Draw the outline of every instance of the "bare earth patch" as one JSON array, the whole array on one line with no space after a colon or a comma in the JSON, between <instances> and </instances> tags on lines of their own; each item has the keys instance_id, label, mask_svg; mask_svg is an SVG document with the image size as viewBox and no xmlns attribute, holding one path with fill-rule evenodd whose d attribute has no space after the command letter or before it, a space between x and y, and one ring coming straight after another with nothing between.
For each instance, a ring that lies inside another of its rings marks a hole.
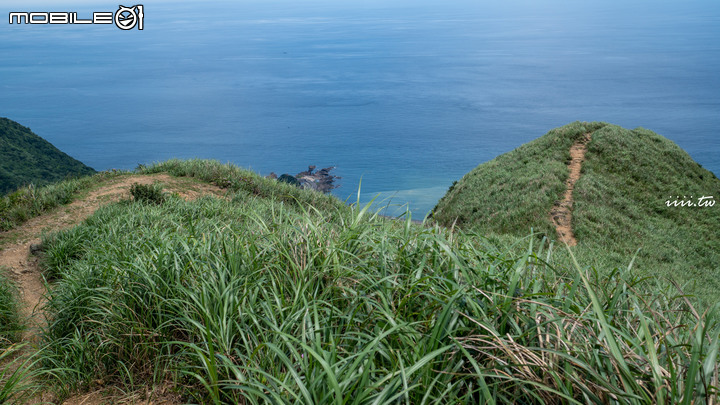
<instances>
[{"instance_id":1,"label":"bare earth patch","mask_svg":"<svg viewBox=\"0 0 720 405\"><path fill-rule=\"evenodd\" d=\"M110 404L155 405L176 405L181 402L178 395L170 392L165 387L155 387L153 391L148 390L144 391L139 391L130 394L114 392L112 388L103 389L85 394L74 396L64 401L62 405L85 405Z\"/></svg>"},{"instance_id":2,"label":"bare earth patch","mask_svg":"<svg viewBox=\"0 0 720 405\"><path fill-rule=\"evenodd\" d=\"M198 182L192 179L174 177L165 174L133 175L110 180L81 199L32 219L14 229L0 234L0 246L5 245L0 251L0 271L5 271L11 279L17 282L20 291L21 305L21 317L26 320L27 327L23 333L22 340L36 347L39 339L39 330L46 323L42 309L45 299L45 287L37 257L30 254L31 245L40 244L40 237L43 232L53 232L77 225L93 214L100 206L123 199L130 199L129 188L134 183L144 184L163 183L165 191L178 193L185 200L193 200L203 195L209 194L222 197L226 192L216 186ZM90 405L108 403L98 392L71 398L63 403L68 405L83 404ZM167 394L164 399L160 398L152 401L114 399L113 403L159 404L177 403L170 399L171 395Z\"/></svg>"},{"instance_id":3,"label":"bare earth patch","mask_svg":"<svg viewBox=\"0 0 720 405\"><path fill-rule=\"evenodd\" d=\"M569 164L569 176L566 182L566 190L562 201L555 204L550 213L551 219L556 229L559 238L571 246L578 245L572 229L572 222L573 194L575 184L580 177L581 173L581 167L584 160L587 149L587 145L591 139L591 134L587 133L570 148L570 152L571 160Z\"/></svg>"}]
</instances>

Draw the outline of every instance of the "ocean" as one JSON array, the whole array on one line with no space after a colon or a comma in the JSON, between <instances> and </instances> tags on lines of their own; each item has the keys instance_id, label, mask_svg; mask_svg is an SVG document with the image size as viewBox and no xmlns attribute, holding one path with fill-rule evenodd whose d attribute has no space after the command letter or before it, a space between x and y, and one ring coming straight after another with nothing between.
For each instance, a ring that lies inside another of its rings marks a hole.
<instances>
[{"instance_id":1,"label":"ocean","mask_svg":"<svg viewBox=\"0 0 720 405\"><path fill-rule=\"evenodd\" d=\"M309 165L334 166L342 186L333 192L342 199L370 201L396 214L407 206L415 218L423 218L453 182L478 165L572 121L604 121L630 128L645 127L673 140L706 168L720 175L720 1L503 1L329 1L145 1L143 29L121 30L113 25L79 25L9 24L9 12L77 12L79 17L118 9L118 3L93 1L39 2L5 0L0 7L0 115L21 123L72 156L98 170L125 169L170 158L211 158L249 168L261 174L299 173Z\"/></svg>"}]
</instances>

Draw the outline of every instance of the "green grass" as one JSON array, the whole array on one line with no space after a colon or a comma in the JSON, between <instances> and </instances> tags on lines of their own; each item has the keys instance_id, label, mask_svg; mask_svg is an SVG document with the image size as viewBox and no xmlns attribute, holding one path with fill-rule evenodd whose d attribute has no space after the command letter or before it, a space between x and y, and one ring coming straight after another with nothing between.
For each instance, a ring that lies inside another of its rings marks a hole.
<instances>
[{"instance_id":1,"label":"green grass","mask_svg":"<svg viewBox=\"0 0 720 405\"><path fill-rule=\"evenodd\" d=\"M18 312L18 292L15 285L5 274L5 269L0 267L0 350L8 346L12 343L18 341L22 327Z\"/></svg>"},{"instance_id":2,"label":"green grass","mask_svg":"<svg viewBox=\"0 0 720 405\"><path fill-rule=\"evenodd\" d=\"M199 161L173 161L144 170L170 169L174 174L193 175L234 189L230 201L207 196L191 203L170 195L161 205L127 201L105 206L76 228L44 237L46 277L54 281L48 306L51 322L46 331L42 361L45 368L53 371L61 396L88 387L96 378L128 388L170 380L189 401L199 403L421 404L442 403L700 403L718 393L717 353L720 335L716 310L699 313L678 294L622 271L600 272L581 265L558 269L548 264L558 254L547 240L533 236L498 241L522 243L504 248L480 235L389 220L371 214L371 207L347 207L331 198L262 179L234 167Z\"/></svg>"},{"instance_id":3,"label":"green grass","mask_svg":"<svg viewBox=\"0 0 720 405\"><path fill-rule=\"evenodd\" d=\"M311 206L321 210L331 209L337 209L346 205L333 196L316 193L311 190L302 189L286 183L262 177L255 173L231 164L223 164L217 161L198 159L185 160L171 159L167 161L147 166L140 166L136 172L141 174L168 173L175 176L196 178L233 191L240 191L264 198L271 198L295 206Z\"/></svg>"},{"instance_id":4,"label":"green grass","mask_svg":"<svg viewBox=\"0 0 720 405\"><path fill-rule=\"evenodd\" d=\"M41 372L36 366L37 357L24 355L25 344L20 342L22 332L24 328L23 321L20 317L19 312L18 291L14 283L5 276L5 269L0 268L0 403L6 404L21 403L27 398L34 393L38 386L30 381Z\"/></svg>"},{"instance_id":5,"label":"green grass","mask_svg":"<svg viewBox=\"0 0 720 405\"><path fill-rule=\"evenodd\" d=\"M639 250L633 266L644 274L672 279L686 286L687 290L702 297L711 304L720 301L720 207L669 207L664 203L669 199L706 195L720 198L720 180L712 173L704 169L677 145L650 131L642 129L630 131L610 125L594 133L583 166L583 174L576 185L575 194L574 227L577 239L582 242L578 253L582 258L600 257L603 252L614 252L613 264L622 262Z\"/></svg>"},{"instance_id":6,"label":"green grass","mask_svg":"<svg viewBox=\"0 0 720 405\"><path fill-rule=\"evenodd\" d=\"M128 173L125 172L113 170L89 176L66 180L56 183L39 187L31 185L20 188L5 196L0 196L0 232L10 230L32 218L40 215L56 207L67 204L75 200L79 194L113 177Z\"/></svg>"},{"instance_id":7,"label":"green grass","mask_svg":"<svg viewBox=\"0 0 720 405\"><path fill-rule=\"evenodd\" d=\"M569 148L585 133L593 132L608 125L604 123L584 123L577 122L552 130L547 134L479 166L453 185L433 210L433 218L445 226L455 225L466 230L472 229L490 233L514 235L521 237L527 235L531 227L554 238L554 227L549 217L550 210L556 200L560 199L565 190L565 182L568 176L567 164L570 160Z\"/></svg>"},{"instance_id":8,"label":"green grass","mask_svg":"<svg viewBox=\"0 0 720 405\"><path fill-rule=\"evenodd\" d=\"M489 180L499 188L486 190L490 209L501 213L482 218L488 225L500 220L504 233L470 226L477 211L451 230L376 217L372 207L350 207L332 197L269 180L235 166L200 160L164 162L135 170L146 174L162 172L201 179L229 190L229 200L207 196L191 203L169 194L155 202L125 201L103 207L80 226L43 237L45 277L52 283L47 310L51 320L43 336L43 349L34 357L22 357L16 344L0 350L0 357L25 362L18 367L0 368L0 403L28 396L45 381L63 398L101 381L127 392L157 384L175 386L188 402L199 403L582 403L702 403L718 395L719 310L709 305L697 306L677 290L653 278L643 279L632 269L647 260L641 253L630 267L633 251L610 250L623 244L622 235L610 245L581 243L572 254L548 241L549 225L519 217L513 201L496 201L504 187L526 185L523 209L548 218L532 201L552 202L552 184L565 181L567 150L575 137L592 128L596 140L615 136L616 126L578 123L558 130L541 144L526 146L512 170L541 170L543 159L562 161L540 179L514 180L501 160ZM104 174L41 188L27 188L2 200L0 214L11 226L69 200L114 174ZM632 190L614 189L601 181L610 177L600 164L584 168L588 202L599 200L593 192L625 194ZM599 162L619 151L595 149L592 143L587 156ZM630 172L632 163L615 159L619 173ZM698 249L687 265L709 258ZM576 233L599 233L578 223ZM660 153L675 155L661 140ZM631 143L617 145L620 150L640 147ZM712 225L700 218L694 229ZM543 233L527 236L530 225ZM682 249L697 249L696 242L690 241ZM453 191L462 190L469 183L459 182ZM632 232L629 228L601 232ZM600 218L608 222L616 212Z\"/></svg>"},{"instance_id":9,"label":"green grass","mask_svg":"<svg viewBox=\"0 0 720 405\"><path fill-rule=\"evenodd\" d=\"M553 239L556 235L549 216L553 203L562 199L568 174L569 148L584 132L592 133L581 175L574 189L573 228L579 245L573 251L581 262L608 271L627 267L634 255L633 269L637 274L679 283L685 291L697 296L703 308L720 302L720 211L720 205L705 208L667 207L665 201L680 196L720 196L720 182L714 174L702 168L674 143L650 131L643 129L629 130L609 124L576 122L553 130L540 138L479 166L454 185L436 207L434 217L439 223L489 235L522 237L532 229ZM560 267L570 267L572 263L569 255L558 255L554 263Z\"/></svg>"}]
</instances>

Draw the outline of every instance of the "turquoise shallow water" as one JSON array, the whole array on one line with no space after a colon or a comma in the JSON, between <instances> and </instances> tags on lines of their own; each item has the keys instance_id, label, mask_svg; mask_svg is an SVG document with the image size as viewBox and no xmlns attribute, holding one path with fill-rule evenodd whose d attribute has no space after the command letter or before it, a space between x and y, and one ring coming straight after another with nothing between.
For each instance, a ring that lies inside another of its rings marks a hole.
<instances>
[{"instance_id":1,"label":"turquoise shallow water","mask_svg":"<svg viewBox=\"0 0 720 405\"><path fill-rule=\"evenodd\" d=\"M475 166L574 120L605 121L631 128L643 126L674 140L707 169L720 174L720 3L707 1L671 2L654 1L620 2L512 1L497 5L482 1L361 1L289 1L159 2L145 5L144 31L122 31L111 26L11 25L6 22L9 11L113 11L118 5L88 1L60 3L3 2L0 11L0 114L24 124L63 150L96 169L125 168L173 157L200 157L232 162L264 174L303 171L308 165L337 166L335 174L344 177L336 195L354 200L361 179L363 201L379 195L384 204L406 204L421 218L453 182Z\"/></svg>"}]
</instances>

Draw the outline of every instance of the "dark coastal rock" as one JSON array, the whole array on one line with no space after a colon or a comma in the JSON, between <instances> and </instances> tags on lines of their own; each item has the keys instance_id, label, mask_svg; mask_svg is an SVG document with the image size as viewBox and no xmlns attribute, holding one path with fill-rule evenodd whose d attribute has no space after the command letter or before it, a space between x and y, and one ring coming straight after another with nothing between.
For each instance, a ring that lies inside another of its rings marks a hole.
<instances>
[{"instance_id":1,"label":"dark coastal rock","mask_svg":"<svg viewBox=\"0 0 720 405\"><path fill-rule=\"evenodd\" d=\"M300 186L300 184L299 180L295 177L289 174L282 174L278 179L278 181L282 182L286 182L286 183L298 186Z\"/></svg>"},{"instance_id":2,"label":"dark coastal rock","mask_svg":"<svg viewBox=\"0 0 720 405\"><path fill-rule=\"evenodd\" d=\"M307 171L299 172L296 177L300 183L300 188L311 189L327 193L340 186L334 184L334 181L342 177L331 175L330 171L336 167L331 167L323 168L315 172L316 165L310 165Z\"/></svg>"},{"instance_id":3,"label":"dark coastal rock","mask_svg":"<svg viewBox=\"0 0 720 405\"><path fill-rule=\"evenodd\" d=\"M297 178L300 178L306 176L310 176L314 175L312 174L313 170L317 167L314 165L310 165L309 167L308 165L308 170L306 171L301 172L296 175Z\"/></svg>"},{"instance_id":4,"label":"dark coastal rock","mask_svg":"<svg viewBox=\"0 0 720 405\"><path fill-rule=\"evenodd\" d=\"M328 167L315 171L316 167L315 165L310 165L307 170L299 173L295 176L288 174L284 174L278 177L274 172L267 176L269 178L295 185L304 189L311 189L325 193L329 193L333 189L339 187L339 185L334 184L335 180L340 179L342 177L331 175L330 171L336 168L334 167Z\"/></svg>"}]
</instances>

